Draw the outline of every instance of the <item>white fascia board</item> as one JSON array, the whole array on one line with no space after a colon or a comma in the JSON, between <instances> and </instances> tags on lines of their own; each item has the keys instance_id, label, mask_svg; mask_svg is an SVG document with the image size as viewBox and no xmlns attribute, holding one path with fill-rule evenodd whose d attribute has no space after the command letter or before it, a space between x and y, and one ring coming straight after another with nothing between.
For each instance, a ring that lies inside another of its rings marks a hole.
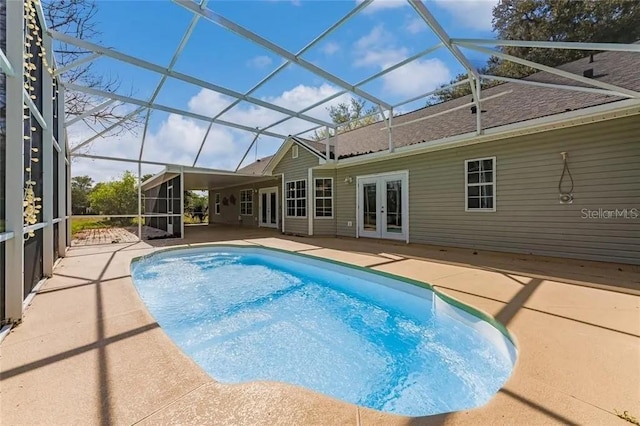
<instances>
[{"instance_id":1,"label":"white fascia board","mask_svg":"<svg viewBox=\"0 0 640 426\"><path fill-rule=\"evenodd\" d=\"M164 169L159 172L141 183L141 185L143 188L166 173L167 171L167 167L164 168Z\"/></svg>"},{"instance_id":2,"label":"white fascia board","mask_svg":"<svg viewBox=\"0 0 640 426\"><path fill-rule=\"evenodd\" d=\"M191 173L204 174L218 175L235 176L256 176L252 174L235 173L237 172L229 170L214 169L198 167L195 168L186 166L170 165L167 169L168 172L176 173L180 173L180 168L183 167L185 174Z\"/></svg>"},{"instance_id":3,"label":"white fascia board","mask_svg":"<svg viewBox=\"0 0 640 426\"><path fill-rule=\"evenodd\" d=\"M304 140L302 140L299 138L294 136L292 139L295 143L304 148L309 152L317 157L321 160L325 160L325 156L321 153L312 147L306 144Z\"/></svg>"}]
</instances>

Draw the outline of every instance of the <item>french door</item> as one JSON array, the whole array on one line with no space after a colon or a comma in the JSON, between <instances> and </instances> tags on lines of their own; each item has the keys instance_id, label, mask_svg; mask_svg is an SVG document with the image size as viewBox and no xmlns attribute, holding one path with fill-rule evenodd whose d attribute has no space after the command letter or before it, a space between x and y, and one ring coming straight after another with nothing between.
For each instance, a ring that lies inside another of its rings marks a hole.
<instances>
[{"instance_id":1,"label":"french door","mask_svg":"<svg viewBox=\"0 0 640 426\"><path fill-rule=\"evenodd\" d=\"M277 228L278 224L278 187L273 187L271 188L264 188L259 190L259 226Z\"/></svg>"},{"instance_id":2,"label":"french door","mask_svg":"<svg viewBox=\"0 0 640 426\"><path fill-rule=\"evenodd\" d=\"M404 172L381 175L358 177L358 235L363 237L406 240L408 235L408 174Z\"/></svg>"}]
</instances>

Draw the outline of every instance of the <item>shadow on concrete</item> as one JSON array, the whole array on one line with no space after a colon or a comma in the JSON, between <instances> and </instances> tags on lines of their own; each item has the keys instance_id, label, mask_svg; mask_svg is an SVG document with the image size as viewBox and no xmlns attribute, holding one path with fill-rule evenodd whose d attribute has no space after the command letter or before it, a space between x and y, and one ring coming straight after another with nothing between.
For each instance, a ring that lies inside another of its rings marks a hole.
<instances>
[{"instance_id":1,"label":"shadow on concrete","mask_svg":"<svg viewBox=\"0 0 640 426\"><path fill-rule=\"evenodd\" d=\"M154 247L166 247L178 245L236 240L243 240L261 245L253 239L274 238L336 250L345 250L353 253L381 257L381 263L390 259L384 255L389 254L406 259L413 259L455 266L463 266L485 271L501 273L515 280L511 275L519 275L626 294L640 295L640 266L635 265L611 263L489 251L419 244L407 244L397 241L339 237L309 237L284 235L275 229L266 228L243 227L231 225L209 225L194 227L185 227L185 239L144 241ZM311 252L313 248L299 250L299 252Z\"/></svg>"}]
</instances>

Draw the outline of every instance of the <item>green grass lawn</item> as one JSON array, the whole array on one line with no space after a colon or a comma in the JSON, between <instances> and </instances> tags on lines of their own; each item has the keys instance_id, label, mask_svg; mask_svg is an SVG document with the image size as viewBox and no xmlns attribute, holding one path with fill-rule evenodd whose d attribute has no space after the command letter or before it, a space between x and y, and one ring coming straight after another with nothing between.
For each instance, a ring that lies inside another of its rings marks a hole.
<instances>
[{"instance_id":1,"label":"green grass lawn","mask_svg":"<svg viewBox=\"0 0 640 426\"><path fill-rule=\"evenodd\" d=\"M208 223L208 215L205 215L202 221L200 221L196 218L187 214L185 214L184 217L184 223L187 224L193 224Z\"/></svg>"},{"instance_id":2,"label":"green grass lawn","mask_svg":"<svg viewBox=\"0 0 640 426\"><path fill-rule=\"evenodd\" d=\"M79 232L85 230L91 229L108 228L114 226L107 221L106 218L71 218L71 224L72 236Z\"/></svg>"},{"instance_id":3,"label":"green grass lawn","mask_svg":"<svg viewBox=\"0 0 640 426\"><path fill-rule=\"evenodd\" d=\"M128 219L108 219L110 217L92 218L73 217L75 218L71 218L71 223L72 235L85 230L105 228L134 226L137 225L137 218L131 218L129 223L122 223ZM202 223L207 223L207 217L204 218L203 222L200 222L196 219L186 214L184 217L185 224Z\"/></svg>"}]
</instances>

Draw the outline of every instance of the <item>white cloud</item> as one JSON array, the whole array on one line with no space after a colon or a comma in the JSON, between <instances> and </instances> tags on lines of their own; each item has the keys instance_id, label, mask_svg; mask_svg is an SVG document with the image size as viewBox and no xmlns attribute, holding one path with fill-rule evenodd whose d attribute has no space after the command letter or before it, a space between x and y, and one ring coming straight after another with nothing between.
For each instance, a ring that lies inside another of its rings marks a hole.
<instances>
[{"instance_id":1,"label":"white cloud","mask_svg":"<svg viewBox=\"0 0 640 426\"><path fill-rule=\"evenodd\" d=\"M160 124L148 132L144 149L143 160L191 165L199 148L209 123L173 114L167 114ZM225 169L234 169L253 137L251 133L218 125L212 127L198 162L197 166ZM299 85L276 96L264 97L265 101L297 111L324 99L338 91L336 87L326 83L318 86ZM137 160L142 137L141 128L136 134L130 133L98 139L90 145L89 154ZM264 127L287 116L276 111L243 102L228 111L219 118L251 127ZM88 174L97 181L118 178L124 170L137 170L137 164L100 160L76 159L72 167L73 176ZM209 90L203 89L189 100L187 109L191 112L213 117L232 103L233 99ZM270 129L284 135L296 133L311 128L315 124L299 119L292 119ZM75 146L94 134L91 130L79 123L70 128L70 145ZM330 121L326 107L348 100L349 95L343 95L307 112L309 116ZM279 146L273 141L269 141L266 146L262 144L261 155L266 155L275 149ZM144 166L145 174L149 166ZM158 172L157 167L150 172Z\"/></svg>"},{"instance_id":2,"label":"white cloud","mask_svg":"<svg viewBox=\"0 0 640 426\"><path fill-rule=\"evenodd\" d=\"M272 64L272 59L268 56L264 55L260 55L253 58L246 62L249 67L260 69L264 68Z\"/></svg>"},{"instance_id":3,"label":"white cloud","mask_svg":"<svg viewBox=\"0 0 640 426\"><path fill-rule=\"evenodd\" d=\"M391 72L383 77L383 85L384 89L392 93L408 97L433 90L435 88L441 84L450 81L452 77L450 71L444 63L438 59L419 59Z\"/></svg>"},{"instance_id":4,"label":"white cloud","mask_svg":"<svg viewBox=\"0 0 640 426\"><path fill-rule=\"evenodd\" d=\"M422 58L409 63L381 77L383 89L388 94L406 97L431 90L452 78L451 73L447 66L439 59L426 59ZM381 24L371 29L371 32L357 40L354 45L355 58L353 62L355 66L373 68L379 70L384 70L410 56L410 51L405 47L397 46L392 34L388 33Z\"/></svg>"},{"instance_id":5,"label":"white cloud","mask_svg":"<svg viewBox=\"0 0 640 426\"><path fill-rule=\"evenodd\" d=\"M385 30L383 25L379 24L374 27L369 33L363 36L356 41L353 47L358 51L374 48L384 43L389 44L395 40L393 34Z\"/></svg>"},{"instance_id":6,"label":"white cloud","mask_svg":"<svg viewBox=\"0 0 640 426\"><path fill-rule=\"evenodd\" d=\"M405 0L375 0L365 8L365 13L374 13L382 10L386 10L398 8L409 5ZM356 0L356 3L360 3L364 0Z\"/></svg>"},{"instance_id":7,"label":"white cloud","mask_svg":"<svg viewBox=\"0 0 640 426\"><path fill-rule=\"evenodd\" d=\"M420 18L412 18L407 22L405 27L409 33L413 34L417 34L426 31L428 28L425 22Z\"/></svg>"},{"instance_id":8,"label":"white cloud","mask_svg":"<svg viewBox=\"0 0 640 426\"><path fill-rule=\"evenodd\" d=\"M327 55L330 56L336 53L340 50L340 45L336 42L329 42L325 44L324 45L321 49L322 52Z\"/></svg>"},{"instance_id":9,"label":"white cloud","mask_svg":"<svg viewBox=\"0 0 640 426\"><path fill-rule=\"evenodd\" d=\"M499 1L495 0L433 0L437 7L447 12L454 17L456 25L460 25L470 29L487 31L492 29L492 11Z\"/></svg>"}]
</instances>

